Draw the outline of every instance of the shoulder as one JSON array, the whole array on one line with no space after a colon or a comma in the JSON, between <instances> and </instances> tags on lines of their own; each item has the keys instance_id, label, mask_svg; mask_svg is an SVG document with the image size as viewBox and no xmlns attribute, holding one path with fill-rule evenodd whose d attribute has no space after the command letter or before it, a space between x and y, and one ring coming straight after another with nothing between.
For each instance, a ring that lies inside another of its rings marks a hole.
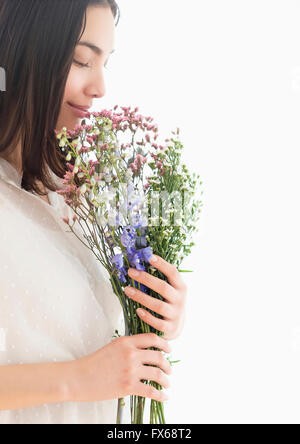
<instances>
[{"instance_id":1,"label":"shoulder","mask_svg":"<svg viewBox=\"0 0 300 444\"><path fill-rule=\"evenodd\" d=\"M3 213L7 210L12 207L12 204L15 199L16 195L16 193L15 186L11 184L4 180L0 177L0 212Z\"/></svg>"}]
</instances>

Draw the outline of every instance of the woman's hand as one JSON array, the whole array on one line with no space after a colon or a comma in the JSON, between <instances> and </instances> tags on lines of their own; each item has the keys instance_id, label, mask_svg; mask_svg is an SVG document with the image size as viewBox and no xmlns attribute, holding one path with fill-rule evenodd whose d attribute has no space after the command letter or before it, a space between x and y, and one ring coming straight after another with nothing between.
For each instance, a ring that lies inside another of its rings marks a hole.
<instances>
[{"instance_id":1,"label":"woman's hand","mask_svg":"<svg viewBox=\"0 0 300 444\"><path fill-rule=\"evenodd\" d=\"M135 288L129 286L124 289L126 295L138 303L163 316L163 320L152 315L146 310L138 309L137 312L139 316L143 321L159 331L164 332L164 339L169 340L176 339L182 331L184 323L187 288L180 274L175 266L169 263L159 256L153 255L149 263L162 272L168 279L168 283L144 271L140 271L130 268L128 273L131 278L151 289L163 297L165 301L152 297ZM129 289L133 289L133 295L129 294ZM154 256L158 261L153 261ZM138 273L136 276L134 272Z\"/></svg>"},{"instance_id":2,"label":"woman's hand","mask_svg":"<svg viewBox=\"0 0 300 444\"><path fill-rule=\"evenodd\" d=\"M145 380L154 381L165 389L170 388L170 382L168 377L172 372L171 365L161 352L170 353L171 348L166 340L153 333L144 333L130 336L119 337L95 352L81 358L66 363L69 369L68 376L68 387L64 399L68 401L80 401L84 402L99 401L120 398L131 395L136 395L162 402L168 399L167 392L157 389L151 385L140 381ZM151 346L160 350L147 350Z\"/></svg>"}]
</instances>

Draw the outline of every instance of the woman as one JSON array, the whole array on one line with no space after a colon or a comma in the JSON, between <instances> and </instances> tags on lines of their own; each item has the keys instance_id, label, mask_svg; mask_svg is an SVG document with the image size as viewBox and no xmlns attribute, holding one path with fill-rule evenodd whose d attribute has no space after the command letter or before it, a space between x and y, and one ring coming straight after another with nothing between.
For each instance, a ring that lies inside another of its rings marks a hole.
<instances>
[{"instance_id":1,"label":"woman","mask_svg":"<svg viewBox=\"0 0 300 444\"><path fill-rule=\"evenodd\" d=\"M74 106L88 108L92 106L93 99L104 96L103 68L114 50L115 20L119 13L115 0L2 0L0 4L0 64L6 71L6 90L0 93L0 226L1 246L0 269L0 337L4 338L0 344L0 424L52 423L116 423L117 398L135 394L161 401L167 399L166 394L142 383L142 379L154 380L165 388L169 387L168 375L171 371L170 364L160 351L144 350L152 346L168 353L171 349L167 341L177 338L183 329L186 288L177 269L159 257L152 263L168 277L170 285L144 272L134 279L159 292L165 299L164 303L137 291L133 299L162 315L164 319L153 317L148 311L142 320L165 333L164 339L151 333L113 339L114 331L122 315L120 305L112 291L107 277L88 249L83 249L79 240L67 233L61 218L72 211L55 191L61 186L66 164L58 148L53 129L72 128L82 120L82 112Z\"/></svg>"}]
</instances>

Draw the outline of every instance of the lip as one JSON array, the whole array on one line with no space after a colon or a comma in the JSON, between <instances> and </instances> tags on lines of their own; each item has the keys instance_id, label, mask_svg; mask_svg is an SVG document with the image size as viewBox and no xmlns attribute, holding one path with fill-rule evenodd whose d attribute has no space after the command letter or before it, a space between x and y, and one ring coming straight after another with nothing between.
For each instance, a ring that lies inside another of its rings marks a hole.
<instances>
[{"instance_id":1,"label":"lip","mask_svg":"<svg viewBox=\"0 0 300 444\"><path fill-rule=\"evenodd\" d=\"M69 102L67 103L74 107L85 111L88 111L91 107L90 105L84 106L79 105L71 103L72 102Z\"/></svg>"},{"instance_id":2,"label":"lip","mask_svg":"<svg viewBox=\"0 0 300 444\"><path fill-rule=\"evenodd\" d=\"M75 115L78 117L86 117L89 113L90 106L81 106L73 104L69 102L67 102L70 107Z\"/></svg>"}]
</instances>

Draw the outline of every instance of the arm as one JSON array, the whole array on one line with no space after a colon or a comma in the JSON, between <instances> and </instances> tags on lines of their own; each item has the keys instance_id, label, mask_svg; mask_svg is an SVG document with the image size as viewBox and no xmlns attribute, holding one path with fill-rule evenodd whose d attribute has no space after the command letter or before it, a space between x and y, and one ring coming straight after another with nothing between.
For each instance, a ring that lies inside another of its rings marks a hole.
<instances>
[{"instance_id":1,"label":"arm","mask_svg":"<svg viewBox=\"0 0 300 444\"><path fill-rule=\"evenodd\" d=\"M69 381L72 376L71 366L71 362L46 363L10 365L6 366L0 366L0 410L8 410L22 408L49 403L64 402L68 400L68 385Z\"/></svg>"},{"instance_id":2,"label":"arm","mask_svg":"<svg viewBox=\"0 0 300 444\"><path fill-rule=\"evenodd\" d=\"M167 389L170 385L166 375L171 373L171 366L167 359L162 355L161 351L145 350L152 346L167 353L171 351L168 342L154 333L145 333L117 338L95 352L72 361L53 363L23 364L4 366L0 366L0 410L10 410L44 404L62 402L92 402L120 398L130 395L138 395L142 397L148 397L160 402L167 399L164 392L141 382L141 380L152 380ZM145 363L154 365L159 368L142 365Z\"/></svg>"}]
</instances>

